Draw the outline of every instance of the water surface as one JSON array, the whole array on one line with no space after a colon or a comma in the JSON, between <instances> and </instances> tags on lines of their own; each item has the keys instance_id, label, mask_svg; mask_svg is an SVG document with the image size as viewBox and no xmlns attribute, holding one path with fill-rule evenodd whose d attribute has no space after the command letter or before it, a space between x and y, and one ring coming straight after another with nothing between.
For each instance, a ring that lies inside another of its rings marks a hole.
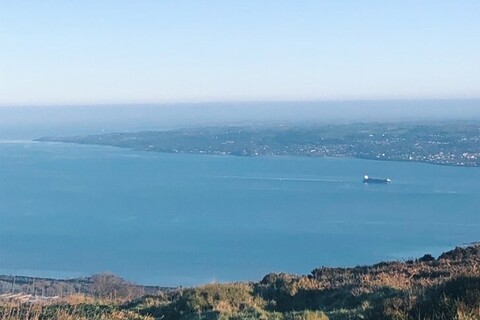
<instances>
[{"instance_id":1,"label":"water surface","mask_svg":"<svg viewBox=\"0 0 480 320\"><path fill-rule=\"evenodd\" d=\"M153 153L106 147L20 141L3 141L0 145L0 272L7 273L68 277L110 271L136 282L165 285L190 285L214 281L259 280L265 273L276 271L307 273L318 266L349 266L373 263L383 260L404 259L427 253L438 254L457 245L478 240L480 233L480 169L449 167L414 163L382 162L352 159L339 159L287 157L228 157ZM392 185L364 185L361 181L364 174L393 180Z\"/></svg>"}]
</instances>

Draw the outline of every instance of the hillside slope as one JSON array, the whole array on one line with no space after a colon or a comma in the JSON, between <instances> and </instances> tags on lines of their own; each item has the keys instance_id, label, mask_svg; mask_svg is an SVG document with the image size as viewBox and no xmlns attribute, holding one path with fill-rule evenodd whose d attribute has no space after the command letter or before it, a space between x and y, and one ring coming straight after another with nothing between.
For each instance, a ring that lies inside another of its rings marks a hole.
<instances>
[{"instance_id":1,"label":"hillside slope","mask_svg":"<svg viewBox=\"0 0 480 320\"><path fill-rule=\"evenodd\" d=\"M361 266L350 268L317 268L308 275L269 274L257 283L212 284L191 288L180 288L160 291L134 299L130 297L108 294L103 290L91 291L89 295L73 295L41 302L21 302L12 295L5 295L0 308L0 320L27 319L214 319L433 319L480 319L480 244L466 247L458 247L435 258L428 254L416 260L379 263L371 266Z\"/></svg>"}]
</instances>

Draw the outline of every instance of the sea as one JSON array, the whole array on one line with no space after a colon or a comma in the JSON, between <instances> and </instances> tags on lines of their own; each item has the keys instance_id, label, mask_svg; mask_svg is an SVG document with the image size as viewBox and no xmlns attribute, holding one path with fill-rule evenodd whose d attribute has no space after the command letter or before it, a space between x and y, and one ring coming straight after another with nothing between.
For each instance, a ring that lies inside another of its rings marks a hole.
<instances>
[{"instance_id":1,"label":"sea","mask_svg":"<svg viewBox=\"0 0 480 320\"><path fill-rule=\"evenodd\" d=\"M0 144L0 274L10 274L65 278L88 276L95 273L110 272L136 283L169 286L188 286L215 282L238 281L257 281L270 272L306 274L321 266L354 266L371 264L387 260L407 260L428 253L437 256L446 250L480 240L480 169L401 162L375 161L346 158L263 157L242 157L159 153L100 146L37 142L27 139L1 139ZM390 178L393 182L388 185L363 184L362 179L365 174L380 178Z\"/></svg>"}]
</instances>

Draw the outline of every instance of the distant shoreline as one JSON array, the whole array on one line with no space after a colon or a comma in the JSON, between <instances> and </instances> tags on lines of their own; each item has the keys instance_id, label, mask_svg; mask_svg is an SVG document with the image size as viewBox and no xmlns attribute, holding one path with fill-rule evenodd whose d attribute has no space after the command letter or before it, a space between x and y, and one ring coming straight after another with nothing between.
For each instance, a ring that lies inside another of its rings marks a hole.
<instances>
[{"instance_id":1,"label":"distant shoreline","mask_svg":"<svg viewBox=\"0 0 480 320\"><path fill-rule=\"evenodd\" d=\"M343 158L348 157L371 160L411 162L463 167L480 167L480 123L470 123L446 122L426 124L425 123L359 123L328 125L278 126L239 126L207 127L158 131L118 132L82 136L46 137L35 139L35 141L43 141L113 146L140 151L210 155L225 155L255 157L260 156L291 156Z\"/></svg>"},{"instance_id":2,"label":"distant shoreline","mask_svg":"<svg viewBox=\"0 0 480 320\"><path fill-rule=\"evenodd\" d=\"M439 166L462 168L480 168L480 166L474 165L461 165L449 163L440 163L423 161L407 160L398 159L370 158L354 156L320 156L298 155L245 155L225 154L205 153L183 152L160 151L148 150L143 150L134 148L111 145L87 143L69 142L45 140L39 140L44 138L38 138L40 139L14 141L13 143L31 142L40 143L48 142L53 143L57 143L79 145L89 146L110 147L139 152L150 152L168 154L179 154L186 155L205 156L249 158L284 157L290 157L310 159L354 159L372 161L390 162L411 163L415 163ZM7 144L11 142L3 142Z\"/></svg>"}]
</instances>

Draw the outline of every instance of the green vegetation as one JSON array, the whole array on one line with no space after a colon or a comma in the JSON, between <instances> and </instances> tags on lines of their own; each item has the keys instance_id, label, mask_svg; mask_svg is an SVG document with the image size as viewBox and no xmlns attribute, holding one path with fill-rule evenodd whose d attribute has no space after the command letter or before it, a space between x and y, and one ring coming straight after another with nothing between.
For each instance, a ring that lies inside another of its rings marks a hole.
<instances>
[{"instance_id":1,"label":"green vegetation","mask_svg":"<svg viewBox=\"0 0 480 320\"><path fill-rule=\"evenodd\" d=\"M435 164L480 167L480 122L471 122L452 122L423 124L415 123L372 123L335 125L256 127L216 127L162 131L148 131L132 133L112 133L86 136L66 137L47 137L38 139L38 141L47 141L114 146L139 150L162 152L246 156L283 155L317 157L353 157L367 159L423 162Z\"/></svg>"},{"instance_id":2,"label":"green vegetation","mask_svg":"<svg viewBox=\"0 0 480 320\"><path fill-rule=\"evenodd\" d=\"M443 254L437 260L428 254L419 259L401 262L383 262L375 265L350 268L317 268L308 275L268 274L258 283L211 284L192 288L166 289L132 299L126 290L123 295L112 295L108 290L123 290L121 285L128 285L111 276L96 276L95 290L90 294L75 294L49 300L23 301L12 295L0 295L0 320L35 319L87 319L110 320L194 319L199 320L224 319L307 320L346 319L435 320L458 319L480 319L480 245L458 248Z\"/></svg>"}]
</instances>

